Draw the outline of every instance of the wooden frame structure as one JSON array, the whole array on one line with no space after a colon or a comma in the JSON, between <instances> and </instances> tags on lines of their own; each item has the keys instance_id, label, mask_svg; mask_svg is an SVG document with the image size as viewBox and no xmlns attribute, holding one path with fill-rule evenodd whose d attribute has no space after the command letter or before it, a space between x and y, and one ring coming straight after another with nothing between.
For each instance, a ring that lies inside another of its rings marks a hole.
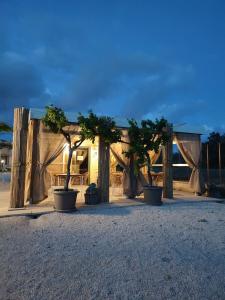
<instances>
[{"instance_id":1,"label":"wooden frame structure","mask_svg":"<svg viewBox=\"0 0 225 300\"><path fill-rule=\"evenodd\" d=\"M35 149L36 145L35 143L36 139L34 138L37 133L37 120L29 118L29 110L25 108L14 108L13 146L12 164L11 183L10 208L20 208L24 206L26 176L30 176L32 182L34 174L34 168L36 161L34 148ZM100 193L101 202L109 202L109 189L110 151L109 146L105 145L103 141L99 140L98 175L98 186ZM163 153L163 170L164 174L163 195L167 198L173 198L173 187L172 164L172 138L173 132L172 125L168 128L169 136L169 140L166 146L164 146ZM29 134L33 141L32 145L28 145L27 140ZM29 160L32 162L30 166L27 165ZM32 185L28 194L31 193Z\"/></svg>"}]
</instances>

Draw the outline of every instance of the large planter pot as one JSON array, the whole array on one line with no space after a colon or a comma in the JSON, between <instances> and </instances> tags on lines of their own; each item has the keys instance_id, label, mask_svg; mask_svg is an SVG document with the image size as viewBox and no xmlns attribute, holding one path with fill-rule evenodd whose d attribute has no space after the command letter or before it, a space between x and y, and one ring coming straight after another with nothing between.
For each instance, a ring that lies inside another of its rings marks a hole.
<instances>
[{"instance_id":1,"label":"large planter pot","mask_svg":"<svg viewBox=\"0 0 225 300\"><path fill-rule=\"evenodd\" d=\"M162 187L154 186L145 186L144 189L144 199L147 203L151 205L158 206L162 205Z\"/></svg>"},{"instance_id":2,"label":"large planter pot","mask_svg":"<svg viewBox=\"0 0 225 300\"><path fill-rule=\"evenodd\" d=\"M62 189L55 189L54 192L54 196L55 210L61 212L65 212L73 210L76 210L75 204L76 204L77 195L79 192L78 190L74 190L70 189L71 190L66 191Z\"/></svg>"}]
</instances>

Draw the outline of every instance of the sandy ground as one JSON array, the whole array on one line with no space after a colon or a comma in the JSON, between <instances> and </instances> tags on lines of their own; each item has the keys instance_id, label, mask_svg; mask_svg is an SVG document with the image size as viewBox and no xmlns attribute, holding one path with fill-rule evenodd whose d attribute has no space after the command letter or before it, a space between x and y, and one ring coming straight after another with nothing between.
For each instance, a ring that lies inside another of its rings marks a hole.
<instances>
[{"instance_id":1,"label":"sandy ground","mask_svg":"<svg viewBox=\"0 0 225 300\"><path fill-rule=\"evenodd\" d=\"M148 205L116 208L109 207L81 210L75 213L67 214L54 213L34 219L27 217L0 218L0 299L100 299L220 299L225 299L225 205L217 203L191 203L168 203L160 207L152 207Z\"/></svg>"}]
</instances>

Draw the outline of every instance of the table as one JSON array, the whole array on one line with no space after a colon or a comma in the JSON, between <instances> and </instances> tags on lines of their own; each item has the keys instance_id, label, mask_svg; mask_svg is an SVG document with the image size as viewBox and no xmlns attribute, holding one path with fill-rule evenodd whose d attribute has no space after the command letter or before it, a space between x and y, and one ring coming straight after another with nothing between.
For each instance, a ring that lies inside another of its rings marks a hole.
<instances>
[{"instance_id":1,"label":"table","mask_svg":"<svg viewBox=\"0 0 225 300\"><path fill-rule=\"evenodd\" d=\"M54 176L54 180L55 184L59 186L61 182L61 180L64 180L65 181L67 174L65 173L60 173L52 175ZM80 185L83 185L84 184L84 180L85 178L84 174L74 173L73 172L70 176L72 182L73 178L77 179L78 178L80 182Z\"/></svg>"}]
</instances>

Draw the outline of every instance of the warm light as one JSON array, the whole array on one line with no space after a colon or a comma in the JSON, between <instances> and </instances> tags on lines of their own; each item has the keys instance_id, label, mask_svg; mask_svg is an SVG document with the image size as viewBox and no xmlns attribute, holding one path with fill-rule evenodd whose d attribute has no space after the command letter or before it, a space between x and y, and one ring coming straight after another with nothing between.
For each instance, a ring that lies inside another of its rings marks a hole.
<instances>
[{"instance_id":1,"label":"warm light","mask_svg":"<svg viewBox=\"0 0 225 300\"><path fill-rule=\"evenodd\" d=\"M83 161L84 157L82 155L78 156L80 155L77 155L77 161Z\"/></svg>"},{"instance_id":2,"label":"warm light","mask_svg":"<svg viewBox=\"0 0 225 300\"><path fill-rule=\"evenodd\" d=\"M1 160L1 163L4 164L5 162L5 160Z\"/></svg>"},{"instance_id":3,"label":"warm light","mask_svg":"<svg viewBox=\"0 0 225 300\"><path fill-rule=\"evenodd\" d=\"M96 149L92 149L92 156L93 160L98 160L98 151Z\"/></svg>"},{"instance_id":4,"label":"warm light","mask_svg":"<svg viewBox=\"0 0 225 300\"><path fill-rule=\"evenodd\" d=\"M69 145L70 144L66 143L64 145L64 150L62 151L66 154L69 154Z\"/></svg>"}]
</instances>

